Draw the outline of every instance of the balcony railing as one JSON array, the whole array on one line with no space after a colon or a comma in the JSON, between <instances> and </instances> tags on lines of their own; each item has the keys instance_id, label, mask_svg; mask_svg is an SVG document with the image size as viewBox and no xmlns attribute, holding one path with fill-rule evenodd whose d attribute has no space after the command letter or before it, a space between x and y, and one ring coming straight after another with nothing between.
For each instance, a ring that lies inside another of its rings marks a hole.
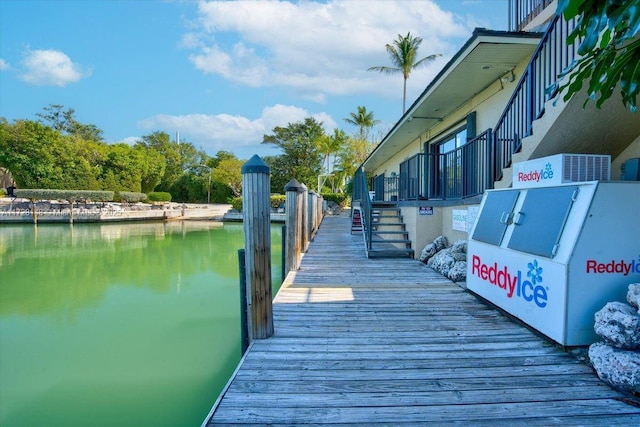
<instances>
[{"instance_id":1,"label":"balcony railing","mask_svg":"<svg viewBox=\"0 0 640 427\"><path fill-rule=\"evenodd\" d=\"M398 195L399 177L397 176L387 177L383 174L375 177L373 181L374 197L374 201L398 201Z\"/></svg>"},{"instance_id":2,"label":"balcony railing","mask_svg":"<svg viewBox=\"0 0 640 427\"><path fill-rule=\"evenodd\" d=\"M399 200L441 199L445 200L466 198L481 194L487 189L491 188L493 181L494 148L491 128L488 129L470 142L459 148L443 154L427 153L418 153L400 164L399 193Z\"/></svg>"},{"instance_id":3,"label":"balcony railing","mask_svg":"<svg viewBox=\"0 0 640 427\"><path fill-rule=\"evenodd\" d=\"M496 180L502 179L502 169L510 166L513 154L520 151L522 138L532 135L532 123L544 114L545 102L555 95L546 91L557 79L558 74L568 66L577 55L577 44L570 46L566 44L567 35L572 31L575 26L574 20L568 22L556 16L551 22L549 27L542 39L529 64L522 76L506 108L495 127L496 159L495 170Z\"/></svg>"},{"instance_id":4,"label":"balcony railing","mask_svg":"<svg viewBox=\"0 0 640 427\"><path fill-rule=\"evenodd\" d=\"M530 22L554 1L552 0L509 0L509 31L522 31L526 25Z\"/></svg>"}]
</instances>

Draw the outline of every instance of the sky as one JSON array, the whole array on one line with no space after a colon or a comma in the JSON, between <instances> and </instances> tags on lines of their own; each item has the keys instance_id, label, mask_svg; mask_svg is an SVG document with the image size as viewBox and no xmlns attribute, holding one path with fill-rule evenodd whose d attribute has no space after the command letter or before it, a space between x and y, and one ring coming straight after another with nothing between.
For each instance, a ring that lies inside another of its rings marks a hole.
<instances>
[{"instance_id":1,"label":"sky","mask_svg":"<svg viewBox=\"0 0 640 427\"><path fill-rule=\"evenodd\" d=\"M18 119L38 120L43 108L56 103L75 110L76 121L102 128L106 143L133 143L142 136L159 130L194 144L212 157L220 150L230 151L240 158L278 154L278 149L261 141L277 126L284 127L310 116L321 122L328 133L337 127L352 135L358 131L344 120L363 105L380 121L371 134L379 141L402 115L402 76L366 71L370 66L391 65L384 45L409 32L423 39L418 57L441 54L434 62L411 73L407 88L407 108L411 105L433 78L470 37L475 27L506 31L508 0L420 0L398 1L375 0L277 1L109 0L0 0L0 116L11 122Z\"/></svg>"}]
</instances>

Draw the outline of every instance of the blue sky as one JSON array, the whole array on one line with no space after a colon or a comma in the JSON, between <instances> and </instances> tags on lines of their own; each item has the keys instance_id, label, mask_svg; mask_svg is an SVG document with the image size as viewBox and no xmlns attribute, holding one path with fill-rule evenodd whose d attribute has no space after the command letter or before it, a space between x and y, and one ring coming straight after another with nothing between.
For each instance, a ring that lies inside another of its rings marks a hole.
<instances>
[{"instance_id":1,"label":"blue sky","mask_svg":"<svg viewBox=\"0 0 640 427\"><path fill-rule=\"evenodd\" d=\"M219 149L233 152L240 158L278 153L260 142L273 128L314 116L331 132L337 127L354 134L356 130L342 120L362 104L382 122L373 130L378 141L402 115L402 76L367 72L369 66L390 65L384 46L408 31L423 38L419 57L440 52L443 56L425 68L413 72L408 82L407 105L411 104L443 66L467 40L475 27L507 30L507 0L373 1L256 1L68 0L0 0L0 116L9 120L32 119L48 105L59 104L75 109L78 121L94 124L103 130L106 142L134 141L141 136L159 130L188 141L213 156Z\"/></svg>"}]
</instances>

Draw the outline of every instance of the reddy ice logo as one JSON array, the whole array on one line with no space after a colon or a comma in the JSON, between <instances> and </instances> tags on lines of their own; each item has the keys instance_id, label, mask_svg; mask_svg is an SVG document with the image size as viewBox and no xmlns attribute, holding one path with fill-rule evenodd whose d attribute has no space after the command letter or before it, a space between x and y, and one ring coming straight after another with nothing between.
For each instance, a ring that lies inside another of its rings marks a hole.
<instances>
[{"instance_id":1,"label":"reddy ice logo","mask_svg":"<svg viewBox=\"0 0 640 427\"><path fill-rule=\"evenodd\" d=\"M544 169L539 171L538 170L534 170L527 173L525 172L518 172L517 179L520 182L531 182L529 181L539 182L542 180L552 179L554 175L553 169L551 163L547 163Z\"/></svg>"},{"instance_id":2,"label":"reddy ice logo","mask_svg":"<svg viewBox=\"0 0 640 427\"><path fill-rule=\"evenodd\" d=\"M542 286L543 279L542 277L543 269L535 259L527 264L526 280L523 276L522 269L513 274L508 265L500 266L495 262L491 265L485 264L477 254L472 256L471 274L476 276L482 280L505 291L507 298L519 297L525 301L535 303L538 307L543 308L547 306L548 296L548 289Z\"/></svg>"},{"instance_id":3,"label":"reddy ice logo","mask_svg":"<svg viewBox=\"0 0 640 427\"><path fill-rule=\"evenodd\" d=\"M586 260L586 274L593 274L623 274L623 276L627 276L630 274L640 273L640 259L628 261L624 260L616 260L614 259L610 261L602 262L595 260Z\"/></svg>"}]
</instances>

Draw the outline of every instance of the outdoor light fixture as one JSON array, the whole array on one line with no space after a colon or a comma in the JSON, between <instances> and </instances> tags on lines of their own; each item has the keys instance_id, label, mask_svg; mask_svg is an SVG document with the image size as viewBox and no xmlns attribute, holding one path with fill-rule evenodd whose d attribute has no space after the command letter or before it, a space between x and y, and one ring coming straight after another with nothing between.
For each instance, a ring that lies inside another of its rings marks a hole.
<instances>
[{"instance_id":1,"label":"outdoor light fixture","mask_svg":"<svg viewBox=\"0 0 640 427\"><path fill-rule=\"evenodd\" d=\"M515 75L513 71L513 69L512 69L507 72L507 73L503 75L500 79L503 84L505 84L508 82L513 82L515 79Z\"/></svg>"},{"instance_id":2,"label":"outdoor light fixture","mask_svg":"<svg viewBox=\"0 0 640 427\"><path fill-rule=\"evenodd\" d=\"M443 121L443 119L439 117L423 116L409 116L408 121L412 121L414 119L428 119L432 120Z\"/></svg>"}]
</instances>

